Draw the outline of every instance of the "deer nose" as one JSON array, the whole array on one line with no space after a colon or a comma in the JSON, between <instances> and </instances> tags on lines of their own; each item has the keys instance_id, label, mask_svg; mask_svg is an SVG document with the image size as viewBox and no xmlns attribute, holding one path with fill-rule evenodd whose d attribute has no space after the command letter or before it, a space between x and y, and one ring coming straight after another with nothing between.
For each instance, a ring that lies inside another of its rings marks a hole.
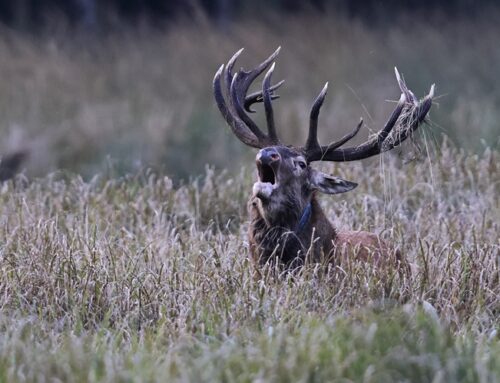
<instances>
[{"instance_id":1,"label":"deer nose","mask_svg":"<svg viewBox=\"0 0 500 383\"><path fill-rule=\"evenodd\" d=\"M280 160L280 156L278 152L274 149L272 148L265 148L261 150L260 150L258 154L257 153L256 161L261 164L264 165L269 165L279 160Z\"/></svg>"}]
</instances>

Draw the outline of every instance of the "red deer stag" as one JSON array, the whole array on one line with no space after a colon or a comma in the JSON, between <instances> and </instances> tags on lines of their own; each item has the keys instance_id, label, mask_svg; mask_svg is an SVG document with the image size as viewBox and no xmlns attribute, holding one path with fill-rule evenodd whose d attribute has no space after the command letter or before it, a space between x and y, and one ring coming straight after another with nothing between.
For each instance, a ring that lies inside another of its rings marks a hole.
<instances>
[{"instance_id":1,"label":"red deer stag","mask_svg":"<svg viewBox=\"0 0 500 383\"><path fill-rule=\"evenodd\" d=\"M399 252L392 252L375 234L367 232L338 232L326 217L317 200L317 192L336 194L352 190L358 184L322 173L312 168L311 163L315 161L334 161L339 162L360 160L392 149L406 139L424 120L431 107L434 90L433 85L429 93L420 103L408 88L396 70L396 77L402 93L395 109L384 127L372 138L360 145L351 147L342 147L358 133L363 124L362 119L353 131L335 142L325 146L320 145L317 138L318 115L327 93L327 83L312 105L308 137L304 147L295 147L282 144L278 137L273 116L272 101L279 97L274 91L283 84L283 81L271 86L271 78L274 68L274 61L279 52L279 47L271 56L251 71L241 70L233 74L233 67L242 50L235 53L226 66L222 65L215 75L213 82L215 100L220 111L234 134L245 144L260 150L256 157L258 180L254 185L249 204L251 219L249 238L253 259L262 264L275 259L288 268L302 265L307 255L314 263L326 258L330 261L340 262L339 257L354 255L359 259L366 260L370 257L377 264L392 259L402 261ZM264 105L268 134L263 133L246 112L253 112L250 106L261 101ZM260 91L247 95L250 84L268 68Z\"/></svg>"}]
</instances>

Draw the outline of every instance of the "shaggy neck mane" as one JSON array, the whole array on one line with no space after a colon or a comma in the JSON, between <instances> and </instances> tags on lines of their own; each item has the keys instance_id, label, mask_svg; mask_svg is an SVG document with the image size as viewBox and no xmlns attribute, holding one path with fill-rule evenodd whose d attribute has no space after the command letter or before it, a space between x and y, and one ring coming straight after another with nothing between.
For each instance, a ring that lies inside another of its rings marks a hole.
<instances>
[{"instance_id":1,"label":"shaggy neck mane","mask_svg":"<svg viewBox=\"0 0 500 383\"><path fill-rule=\"evenodd\" d=\"M311 195L310 201L303 206L295 198L289 199L281 205L280 209L264 217L255 202L251 200L250 209L252 221L250 227L251 249L253 254L257 256L259 263L265 263L275 258L280 262L288 266L300 266L304 262L306 254L310 248L314 229L314 237L319 239L315 241L313 252L318 253L322 251L328 253L331 249L332 238L336 235L333 227L324 214L315 196ZM297 230L305 209L310 203L310 213L306 222Z\"/></svg>"}]
</instances>

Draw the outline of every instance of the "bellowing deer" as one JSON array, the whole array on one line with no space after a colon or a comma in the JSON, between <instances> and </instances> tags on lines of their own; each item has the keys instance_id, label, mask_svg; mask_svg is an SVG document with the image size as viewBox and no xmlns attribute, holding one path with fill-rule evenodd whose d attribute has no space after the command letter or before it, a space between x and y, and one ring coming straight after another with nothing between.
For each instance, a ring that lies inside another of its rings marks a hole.
<instances>
[{"instance_id":1,"label":"bellowing deer","mask_svg":"<svg viewBox=\"0 0 500 383\"><path fill-rule=\"evenodd\" d=\"M306 255L314 262L323 260L326 255L328 261L340 262L342 256L353 256L363 260L370 259L376 263L386 263L389 259L405 263L398 251L393 251L374 234L363 231L338 232L325 215L317 199L317 193L335 194L349 191L357 187L356 183L325 174L311 167L313 161L334 161L339 162L360 160L390 150L405 140L423 122L431 107L434 90L434 84L427 96L420 103L408 88L396 69L396 77L402 93L395 109L384 127L372 138L358 146L342 147L358 133L363 124L362 119L353 131L335 142L325 146L320 145L317 138L318 115L327 93L327 83L312 105L308 138L304 146L296 147L282 144L278 138L273 116L272 101L280 96L274 94L284 81L271 86L271 78L274 68L274 61L279 52L279 47L271 56L251 71L241 70L233 74L233 68L242 49L235 53L226 66L222 65L216 73L213 82L215 100L220 111L234 134L245 144L260 150L256 157L258 179L253 186L253 191L248 205L251 217L249 239L252 257L261 264L275 259L288 268L303 265ZM267 134L263 133L246 112L253 112L251 105L263 102L267 124ZM247 95L250 84L267 69L260 91Z\"/></svg>"}]
</instances>

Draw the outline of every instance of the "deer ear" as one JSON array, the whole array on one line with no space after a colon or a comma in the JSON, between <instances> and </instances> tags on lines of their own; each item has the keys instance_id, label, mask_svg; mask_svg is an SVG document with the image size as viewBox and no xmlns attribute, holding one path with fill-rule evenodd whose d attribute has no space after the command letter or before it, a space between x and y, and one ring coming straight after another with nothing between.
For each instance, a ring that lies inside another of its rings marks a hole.
<instances>
[{"instance_id":1,"label":"deer ear","mask_svg":"<svg viewBox=\"0 0 500 383\"><path fill-rule=\"evenodd\" d=\"M335 194L347 192L355 188L359 184L352 182L348 181L338 177L331 176L321 172L314 170L311 179L311 184L312 188L326 194Z\"/></svg>"}]
</instances>

